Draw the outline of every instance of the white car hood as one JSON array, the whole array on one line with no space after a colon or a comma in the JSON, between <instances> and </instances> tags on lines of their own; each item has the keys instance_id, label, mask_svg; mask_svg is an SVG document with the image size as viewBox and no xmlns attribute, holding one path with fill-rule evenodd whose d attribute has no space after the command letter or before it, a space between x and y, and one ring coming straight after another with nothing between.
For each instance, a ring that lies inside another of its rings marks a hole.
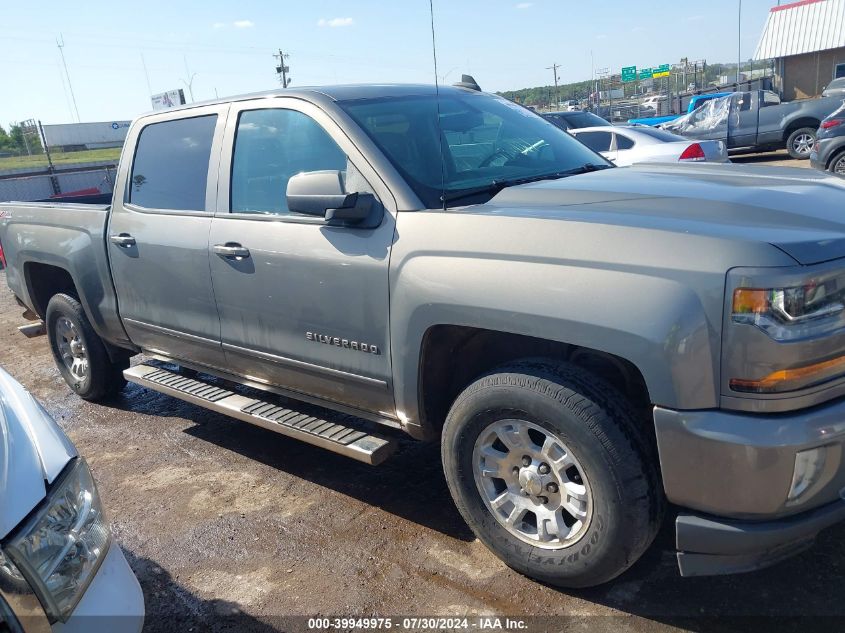
<instances>
[{"instance_id":1,"label":"white car hood","mask_svg":"<svg viewBox=\"0 0 845 633\"><path fill-rule=\"evenodd\" d=\"M45 497L47 485L53 482L70 460L77 455L76 449L56 423L28 392L0 367L0 540L13 530Z\"/></svg>"}]
</instances>

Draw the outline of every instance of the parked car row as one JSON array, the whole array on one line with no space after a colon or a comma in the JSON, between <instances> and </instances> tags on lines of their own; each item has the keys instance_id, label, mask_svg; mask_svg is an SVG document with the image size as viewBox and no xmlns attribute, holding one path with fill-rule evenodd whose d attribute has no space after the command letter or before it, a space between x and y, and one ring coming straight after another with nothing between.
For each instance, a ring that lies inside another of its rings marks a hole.
<instances>
[{"instance_id":1,"label":"parked car row","mask_svg":"<svg viewBox=\"0 0 845 633\"><path fill-rule=\"evenodd\" d=\"M722 141L714 140L692 142L681 136L653 127L642 125L614 126L604 119L590 112L555 112L543 114L542 116L618 166L627 166L643 162L729 162L726 146Z\"/></svg>"}]
</instances>

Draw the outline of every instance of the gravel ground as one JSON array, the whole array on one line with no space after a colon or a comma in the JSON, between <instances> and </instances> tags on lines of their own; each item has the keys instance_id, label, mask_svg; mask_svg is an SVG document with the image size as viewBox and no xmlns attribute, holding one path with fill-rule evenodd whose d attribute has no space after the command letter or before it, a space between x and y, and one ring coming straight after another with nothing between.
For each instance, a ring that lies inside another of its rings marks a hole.
<instances>
[{"instance_id":1,"label":"gravel ground","mask_svg":"<svg viewBox=\"0 0 845 633\"><path fill-rule=\"evenodd\" d=\"M14 329L24 322L0 271L0 363L38 397L68 433L93 468L116 536L143 588L148 613L144 632L185 631L271 631L305 627L305 622L282 619L286 616L461 615L554 616L562 619L533 622L533 630L732 630L815 629L844 623L845 606L842 600L845 527L824 532L814 549L773 569L743 576L700 579L679 579L672 554L671 530L667 527L647 555L616 582L590 591L562 591L534 582L508 569L472 537L451 503L439 463L438 447L403 440L398 454L376 469L133 385L109 404L91 405L71 394L54 367L45 338L26 339Z\"/></svg>"},{"instance_id":2,"label":"gravel ground","mask_svg":"<svg viewBox=\"0 0 845 633\"><path fill-rule=\"evenodd\" d=\"M791 158L785 149L774 152L769 152L753 154L735 155L731 156L731 161L735 163L750 164L757 164L769 166L782 166L787 167L810 168L810 160L796 160Z\"/></svg>"}]
</instances>

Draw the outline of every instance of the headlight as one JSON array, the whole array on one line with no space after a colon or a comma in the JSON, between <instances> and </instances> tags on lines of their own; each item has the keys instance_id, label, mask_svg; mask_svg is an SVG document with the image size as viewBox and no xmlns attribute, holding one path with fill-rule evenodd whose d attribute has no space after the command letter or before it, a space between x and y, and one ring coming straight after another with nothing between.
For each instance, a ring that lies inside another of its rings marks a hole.
<instances>
[{"instance_id":1,"label":"headlight","mask_svg":"<svg viewBox=\"0 0 845 633\"><path fill-rule=\"evenodd\" d=\"M62 476L42 506L16 533L4 549L32 586L51 620L66 620L75 607L102 562L110 541L110 534L91 472L83 459L77 459Z\"/></svg>"},{"instance_id":2,"label":"headlight","mask_svg":"<svg viewBox=\"0 0 845 633\"><path fill-rule=\"evenodd\" d=\"M822 283L810 283L798 287L771 289L737 288L734 292L732 306L732 320L737 323L753 324L772 338L779 341L790 341L826 333L845 326L842 319L845 308L845 288L840 278L835 277L826 280Z\"/></svg>"}]
</instances>

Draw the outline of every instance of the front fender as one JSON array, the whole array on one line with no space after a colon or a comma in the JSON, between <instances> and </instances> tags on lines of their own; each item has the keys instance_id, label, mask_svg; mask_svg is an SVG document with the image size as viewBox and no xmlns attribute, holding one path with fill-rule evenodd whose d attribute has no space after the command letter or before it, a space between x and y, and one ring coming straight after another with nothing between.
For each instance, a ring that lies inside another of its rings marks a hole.
<instances>
[{"instance_id":1,"label":"front fender","mask_svg":"<svg viewBox=\"0 0 845 633\"><path fill-rule=\"evenodd\" d=\"M511 333L586 347L618 356L637 366L644 378L652 401L668 407L696 409L718 406L720 337L719 320L712 322L699 294L678 281L641 271L593 268L539 261L511 261L445 256L429 252L405 260L392 281L391 312L397 410L412 424L420 424L418 389L420 351L426 332L435 325L458 325ZM720 305L724 290L724 274L710 276L711 292Z\"/></svg>"}]
</instances>

